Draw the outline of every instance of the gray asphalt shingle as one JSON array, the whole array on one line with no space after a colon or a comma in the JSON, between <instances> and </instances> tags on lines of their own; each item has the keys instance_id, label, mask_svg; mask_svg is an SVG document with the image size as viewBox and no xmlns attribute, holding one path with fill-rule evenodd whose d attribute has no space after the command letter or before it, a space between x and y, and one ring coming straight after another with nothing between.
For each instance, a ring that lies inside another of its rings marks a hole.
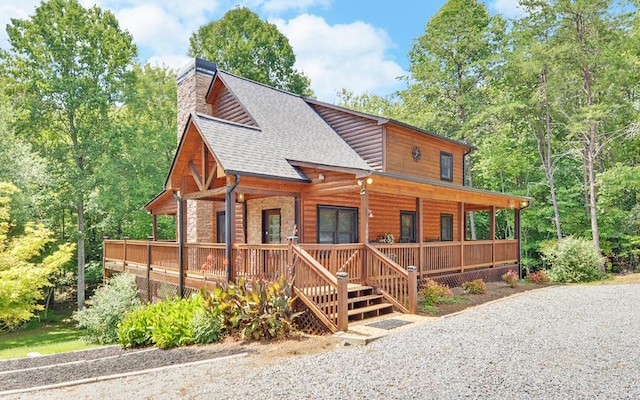
<instances>
[{"instance_id":1,"label":"gray asphalt shingle","mask_svg":"<svg viewBox=\"0 0 640 400\"><path fill-rule=\"evenodd\" d=\"M301 97L235 76L219 70L218 75L258 124L258 129L228 122L200 114L193 114L193 120L203 136L208 142L225 170L244 173L257 174L297 180L306 179L300 171L288 162L297 161L337 167L370 170L369 166Z\"/></svg>"}]
</instances>

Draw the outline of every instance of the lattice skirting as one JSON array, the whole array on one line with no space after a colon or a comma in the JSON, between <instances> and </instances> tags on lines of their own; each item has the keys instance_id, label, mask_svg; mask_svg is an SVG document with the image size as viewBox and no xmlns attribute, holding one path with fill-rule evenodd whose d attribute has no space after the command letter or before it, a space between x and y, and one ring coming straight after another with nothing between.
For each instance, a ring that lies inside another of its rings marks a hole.
<instances>
[{"instance_id":1,"label":"lattice skirting","mask_svg":"<svg viewBox=\"0 0 640 400\"><path fill-rule=\"evenodd\" d=\"M462 286L463 283L477 279L482 279L486 282L493 282L500 281L503 274L511 269L517 272L517 266L513 265L507 265L494 268L480 269L466 272L446 275L437 276L430 278L437 282L448 285L450 287L457 287ZM419 282L420 287L423 282Z\"/></svg>"},{"instance_id":2,"label":"lattice skirting","mask_svg":"<svg viewBox=\"0 0 640 400\"><path fill-rule=\"evenodd\" d=\"M297 299L294 304L294 309L297 311L303 311L303 314L299 316L296 320L296 325L299 330L308 334L315 335L323 335L331 333L326 326L311 312L303 302Z\"/></svg>"}]
</instances>

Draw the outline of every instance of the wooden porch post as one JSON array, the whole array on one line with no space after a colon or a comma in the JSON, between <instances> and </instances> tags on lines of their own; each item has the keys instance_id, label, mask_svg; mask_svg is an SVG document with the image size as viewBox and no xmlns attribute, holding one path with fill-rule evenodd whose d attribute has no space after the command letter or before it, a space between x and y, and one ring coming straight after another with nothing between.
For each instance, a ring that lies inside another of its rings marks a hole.
<instances>
[{"instance_id":1,"label":"wooden porch post","mask_svg":"<svg viewBox=\"0 0 640 400\"><path fill-rule=\"evenodd\" d=\"M348 292L347 288L348 278L348 274L345 272L337 272L337 280L338 284L337 289L337 309L338 307L337 314L338 314L337 321L337 327L339 331L347 332L348 328Z\"/></svg>"},{"instance_id":2,"label":"wooden porch post","mask_svg":"<svg viewBox=\"0 0 640 400\"><path fill-rule=\"evenodd\" d=\"M461 273L464 272L464 243L466 235L466 224L465 205L462 201L458 205L458 222L460 246L460 263Z\"/></svg>"},{"instance_id":3,"label":"wooden porch post","mask_svg":"<svg viewBox=\"0 0 640 400\"><path fill-rule=\"evenodd\" d=\"M178 267L179 271L178 292L180 298L182 298L184 293L184 265L185 257L184 250L186 239L186 229L187 217L186 202L183 198L178 198L178 230L177 234L178 246Z\"/></svg>"},{"instance_id":4,"label":"wooden porch post","mask_svg":"<svg viewBox=\"0 0 640 400\"><path fill-rule=\"evenodd\" d=\"M490 211L490 239L492 242L492 254L491 258L492 268L496 267L495 262L495 250L496 240L495 236L496 214L496 207L494 206L490 206L489 213Z\"/></svg>"},{"instance_id":5,"label":"wooden porch post","mask_svg":"<svg viewBox=\"0 0 640 400\"><path fill-rule=\"evenodd\" d=\"M156 214L152 214L152 238L155 242L156 241L158 236L157 223L157 216Z\"/></svg>"},{"instance_id":6,"label":"wooden porch post","mask_svg":"<svg viewBox=\"0 0 640 400\"><path fill-rule=\"evenodd\" d=\"M359 242L365 244L369 243L369 194L366 188L366 181L363 180L360 192L361 198L359 213ZM363 252L363 256L361 258L361 284L366 284L367 278L367 267L366 263L367 261L366 252ZM364 251L365 246L363 246Z\"/></svg>"},{"instance_id":7,"label":"wooden porch post","mask_svg":"<svg viewBox=\"0 0 640 400\"><path fill-rule=\"evenodd\" d=\"M417 238L417 243L419 243L418 264L417 266L419 275L422 276L422 271L426 270L426 266L423 266L424 238L425 238L424 233L423 217L424 213L424 203L423 198L419 197L416 200L416 219L418 231L417 232L418 240Z\"/></svg>"},{"instance_id":8,"label":"wooden porch post","mask_svg":"<svg viewBox=\"0 0 640 400\"><path fill-rule=\"evenodd\" d=\"M407 266L408 276L408 297L409 305L408 309L411 314L417 314L417 270L416 266Z\"/></svg>"},{"instance_id":9,"label":"wooden porch post","mask_svg":"<svg viewBox=\"0 0 640 400\"><path fill-rule=\"evenodd\" d=\"M519 208L514 208L514 234L517 241L517 252L518 274L521 279L523 277L522 273L521 256L521 213Z\"/></svg>"},{"instance_id":10,"label":"wooden porch post","mask_svg":"<svg viewBox=\"0 0 640 400\"><path fill-rule=\"evenodd\" d=\"M361 243L369 243L369 194L366 188L366 182L363 182L361 188L360 192L361 198L359 214L360 214L359 234Z\"/></svg>"},{"instance_id":11,"label":"wooden porch post","mask_svg":"<svg viewBox=\"0 0 640 400\"><path fill-rule=\"evenodd\" d=\"M150 273L152 262L152 249L151 245L155 238L156 237L148 237L147 248L146 282L147 302L151 304L152 298L151 294ZM155 219L155 214L154 217Z\"/></svg>"},{"instance_id":12,"label":"wooden porch post","mask_svg":"<svg viewBox=\"0 0 640 400\"><path fill-rule=\"evenodd\" d=\"M124 237L123 238L124 247L123 250L123 272L126 272L127 260L127 240L130 238L126 236Z\"/></svg>"}]
</instances>

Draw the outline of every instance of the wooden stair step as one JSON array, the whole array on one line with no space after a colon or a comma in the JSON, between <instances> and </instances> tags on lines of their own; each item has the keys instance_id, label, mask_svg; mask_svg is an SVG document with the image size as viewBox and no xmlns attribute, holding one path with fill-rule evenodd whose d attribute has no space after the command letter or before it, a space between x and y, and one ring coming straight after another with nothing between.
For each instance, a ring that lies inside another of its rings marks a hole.
<instances>
[{"instance_id":1,"label":"wooden stair step","mask_svg":"<svg viewBox=\"0 0 640 400\"><path fill-rule=\"evenodd\" d=\"M384 299L383 295L377 294L370 294L372 295L368 295L357 297L348 298L348 304L350 304L365 301L375 300L380 299Z\"/></svg>"},{"instance_id":2,"label":"wooden stair step","mask_svg":"<svg viewBox=\"0 0 640 400\"><path fill-rule=\"evenodd\" d=\"M381 304L376 304L364 307L357 308L350 310L348 310L348 315L349 317L354 316L359 314L363 314L375 311L380 311L386 309L387 309L392 312L392 304L388 303L379 303Z\"/></svg>"}]
</instances>

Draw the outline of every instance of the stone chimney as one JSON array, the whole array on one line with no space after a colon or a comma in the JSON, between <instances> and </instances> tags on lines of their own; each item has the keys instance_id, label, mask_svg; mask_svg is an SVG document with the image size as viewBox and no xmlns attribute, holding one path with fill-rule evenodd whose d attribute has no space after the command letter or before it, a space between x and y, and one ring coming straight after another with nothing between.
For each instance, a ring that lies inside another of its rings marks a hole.
<instances>
[{"instance_id":1,"label":"stone chimney","mask_svg":"<svg viewBox=\"0 0 640 400\"><path fill-rule=\"evenodd\" d=\"M195 58L178 72L177 83L177 140L180 141L189 115L194 112L211 115L212 111L211 105L206 103L206 95L216 70L216 64L199 58ZM210 243L214 241L213 211L213 205L212 201L196 200L189 200L185 203L187 208L186 219L187 243Z\"/></svg>"},{"instance_id":2,"label":"stone chimney","mask_svg":"<svg viewBox=\"0 0 640 400\"><path fill-rule=\"evenodd\" d=\"M194 58L178 72L177 79L177 135L179 141L184 130L187 119L190 114L195 111L203 114L212 115L212 110L211 105L206 103L205 97L217 68L216 64L199 58Z\"/></svg>"}]
</instances>

